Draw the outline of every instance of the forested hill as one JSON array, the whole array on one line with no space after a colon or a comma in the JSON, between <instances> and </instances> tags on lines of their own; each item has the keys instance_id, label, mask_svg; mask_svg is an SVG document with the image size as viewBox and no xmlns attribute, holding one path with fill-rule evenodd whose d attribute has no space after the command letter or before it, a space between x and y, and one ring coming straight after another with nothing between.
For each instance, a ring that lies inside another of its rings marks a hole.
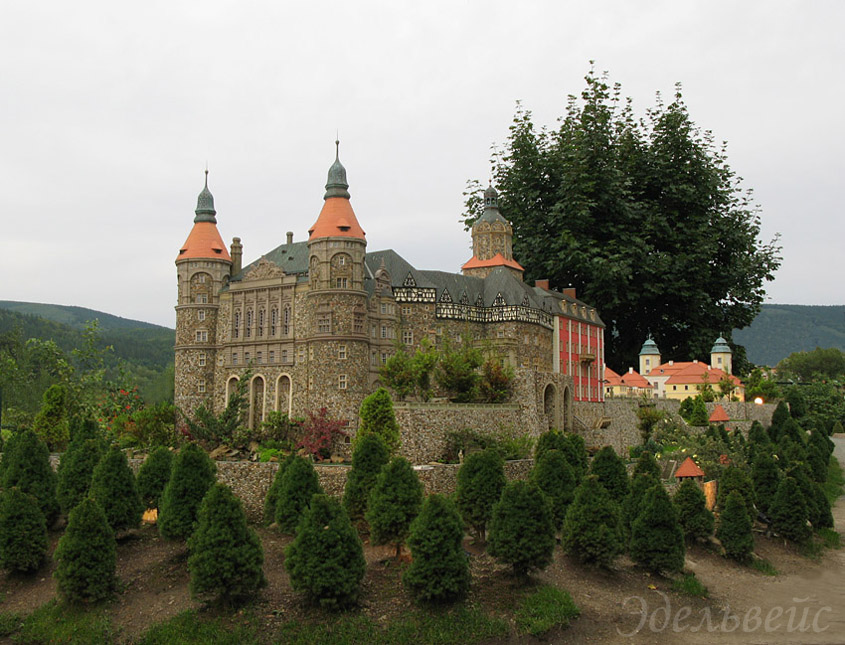
<instances>
[{"instance_id":1,"label":"forested hill","mask_svg":"<svg viewBox=\"0 0 845 645\"><path fill-rule=\"evenodd\" d=\"M845 305L819 306L769 304L762 306L762 311L748 328L733 331L733 340L746 348L748 360L755 364L773 366L793 352L813 350L817 347L826 348L836 348L845 351Z\"/></svg>"},{"instance_id":2,"label":"forested hill","mask_svg":"<svg viewBox=\"0 0 845 645\"><path fill-rule=\"evenodd\" d=\"M31 315L66 325L77 330L83 330L87 322L94 319L98 320L100 329L106 331L132 329L151 329L166 330L167 328L145 322L123 318L106 313L82 307L0 300L0 308L23 314Z\"/></svg>"}]
</instances>

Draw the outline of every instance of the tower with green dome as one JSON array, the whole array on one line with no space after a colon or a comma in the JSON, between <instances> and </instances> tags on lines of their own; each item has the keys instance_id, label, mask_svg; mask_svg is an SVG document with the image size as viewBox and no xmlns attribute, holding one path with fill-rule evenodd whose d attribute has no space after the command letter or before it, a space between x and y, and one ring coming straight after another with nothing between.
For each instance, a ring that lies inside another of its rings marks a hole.
<instances>
[{"instance_id":1,"label":"tower with green dome","mask_svg":"<svg viewBox=\"0 0 845 645\"><path fill-rule=\"evenodd\" d=\"M639 373L644 376L648 374L654 368L661 364L661 354L653 338L649 336L643 345L639 354Z\"/></svg>"}]
</instances>

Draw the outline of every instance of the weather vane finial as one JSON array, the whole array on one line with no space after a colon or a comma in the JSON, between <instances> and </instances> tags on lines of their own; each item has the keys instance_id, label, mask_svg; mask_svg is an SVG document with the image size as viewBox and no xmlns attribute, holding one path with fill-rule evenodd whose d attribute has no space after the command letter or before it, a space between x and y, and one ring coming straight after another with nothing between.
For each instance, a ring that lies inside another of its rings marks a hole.
<instances>
[{"instance_id":1,"label":"weather vane finial","mask_svg":"<svg viewBox=\"0 0 845 645\"><path fill-rule=\"evenodd\" d=\"M339 131L336 130L336 142L335 140L336 146L336 159L339 160Z\"/></svg>"}]
</instances>

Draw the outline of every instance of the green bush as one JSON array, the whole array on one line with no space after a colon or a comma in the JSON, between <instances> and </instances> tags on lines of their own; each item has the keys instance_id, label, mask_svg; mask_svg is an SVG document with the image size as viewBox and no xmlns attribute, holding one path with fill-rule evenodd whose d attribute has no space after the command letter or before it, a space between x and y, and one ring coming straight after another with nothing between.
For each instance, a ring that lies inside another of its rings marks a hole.
<instances>
[{"instance_id":1,"label":"green bush","mask_svg":"<svg viewBox=\"0 0 845 645\"><path fill-rule=\"evenodd\" d=\"M686 539L692 541L699 539L705 539L713 533L714 527L714 515L706 506L706 499L704 494L696 483L689 479L685 479L679 487L673 499L678 516L678 521Z\"/></svg>"},{"instance_id":2,"label":"green bush","mask_svg":"<svg viewBox=\"0 0 845 645\"><path fill-rule=\"evenodd\" d=\"M0 499L0 567L8 571L27 572L36 570L42 563L48 547L48 539L45 519L40 509L36 498L21 491L17 488L11 488L3 493Z\"/></svg>"},{"instance_id":3,"label":"green bush","mask_svg":"<svg viewBox=\"0 0 845 645\"><path fill-rule=\"evenodd\" d=\"M486 527L492 517L494 503L498 501L506 482L503 459L494 451L489 449L482 452L470 454L461 466L457 475L456 500L458 509L465 524L473 529L482 541L486 538Z\"/></svg>"},{"instance_id":4,"label":"green bush","mask_svg":"<svg viewBox=\"0 0 845 645\"><path fill-rule=\"evenodd\" d=\"M814 495L813 499L816 511L810 519L814 530L818 531L827 528L831 529L834 528L834 519L832 513L830 502L829 502L822 486L814 481L813 486Z\"/></svg>"},{"instance_id":5,"label":"green bush","mask_svg":"<svg viewBox=\"0 0 845 645\"><path fill-rule=\"evenodd\" d=\"M723 471L722 475L718 481L717 494L717 505L720 511L724 509L729 494L734 491L738 491L742 495L747 507L747 511L751 519L756 518L755 502L753 484L747 472L743 469L734 466L730 466Z\"/></svg>"},{"instance_id":6,"label":"green bush","mask_svg":"<svg viewBox=\"0 0 845 645\"><path fill-rule=\"evenodd\" d=\"M554 627L565 626L580 615L580 611L568 593L550 585L543 585L520 602L515 616L517 626L521 629L536 637L541 636Z\"/></svg>"},{"instance_id":7,"label":"green bush","mask_svg":"<svg viewBox=\"0 0 845 645\"><path fill-rule=\"evenodd\" d=\"M94 469L101 459L102 453L102 447L101 442L95 439L71 441L67 451L62 455L58 472L57 497L61 511L66 514L88 495Z\"/></svg>"},{"instance_id":8,"label":"green bush","mask_svg":"<svg viewBox=\"0 0 845 645\"><path fill-rule=\"evenodd\" d=\"M225 484L217 483L209 488L201 504L198 515L198 525L188 541L189 556L190 590L193 597L219 600L226 604L247 598L266 584L262 569L264 558L261 542L255 532L248 527L241 502Z\"/></svg>"},{"instance_id":9,"label":"green bush","mask_svg":"<svg viewBox=\"0 0 845 645\"><path fill-rule=\"evenodd\" d=\"M555 429L551 429L541 434L538 439L535 447L534 456L535 460L539 460L544 452L550 450L558 450L564 454L569 450L569 446L567 446L568 440L565 434Z\"/></svg>"},{"instance_id":10,"label":"green bush","mask_svg":"<svg viewBox=\"0 0 845 645\"><path fill-rule=\"evenodd\" d=\"M754 547L751 519L747 511L747 505L740 492L735 490L728 495L723 511L721 512L719 524L716 535L722 544L728 557L743 563L748 562Z\"/></svg>"},{"instance_id":11,"label":"green bush","mask_svg":"<svg viewBox=\"0 0 845 645\"><path fill-rule=\"evenodd\" d=\"M396 420L393 407L393 402L386 388L380 388L363 400L359 411L360 423L356 436L356 442L369 434L376 434L383 440L391 454L395 453L399 446L401 441L399 425Z\"/></svg>"},{"instance_id":12,"label":"green bush","mask_svg":"<svg viewBox=\"0 0 845 645\"><path fill-rule=\"evenodd\" d=\"M426 499L420 513L411 525L408 541L413 561L403 575L403 581L416 599L427 602L449 602L464 597L470 587L470 575L467 557L462 548L463 524L455 506L448 498L435 494Z\"/></svg>"},{"instance_id":13,"label":"green bush","mask_svg":"<svg viewBox=\"0 0 845 645\"><path fill-rule=\"evenodd\" d=\"M620 521L619 508L594 474L586 477L575 493L575 498L568 511L564 522L561 543L566 553L582 562L609 568L616 558L624 551Z\"/></svg>"},{"instance_id":14,"label":"green bush","mask_svg":"<svg viewBox=\"0 0 845 645\"><path fill-rule=\"evenodd\" d=\"M290 454L280 462L272 483L265 498L263 513L263 523L266 527L275 521L275 515L282 484L284 473L288 466L297 458L295 454Z\"/></svg>"},{"instance_id":15,"label":"green bush","mask_svg":"<svg viewBox=\"0 0 845 645\"><path fill-rule=\"evenodd\" d=\"M533 482L515 481L507 484L502 492L501 498L494 507L489 532L489 554L498 560L513 567L514 574L520 577L526 576L531 570L544 568L551 563L555 544L555 534L551 510L539 488Z\"/></svg>"},{"instance_id":16,"label":"green bush","mask_svg":"<svg viewBox=\"0 0 845 645\"><path fill-rule=\"evenodd\" d=\"M137 487L143 503L148 508L159 508L164 490L170 479L173 462L173 454L167 447L159 446L150 453L144 461L139 470L137 478Z\"/></svg>"},{"instance_id":17,"label":"green bush","mask_svg":"<svg viewBox=\"0 0 845 645\"><path fill-rule=\"evenodd\" d=\"M173 446L176 440L175 423L177 410L171 403L161 402L154 406L147 406L133 413L131 419L132 423L125 425L125 431L135 444L150 449L157 446L162 447Z\"/></svg>"},{"instance_id":18,"label":"green bush","mask_svg":"<svg viewBox=\"0 0 845 645\"><path fill-rule=\"evenodd\" d=\"M645 451L640 454L634 469L633 474L634 477L643 474L650 474L658 483L661 479L661 470L654 456L651 452Z\"/></svg>"},{"instance_id":19,"label":"green bush","mask_svg":"<svg viewBox=\"0 0 845 645\"><path fill-rule=\"evenodd\" d=\"M35 417L33 424L33 431L50 449L58 451L65 448L70 438L70 434L67 411L67 392L64 385L53 384L44 393L42 407Z\"/></svg>"},{"instance_id":20,"label":"green bush","mask_svg":"<svg viewBox=\"0 0 845 645\"><path fill-rule=\"evenodd\" d=\"M802 544L810 539L812 531L808 525L808 515L805 499L795 479L791 477L785 477L780 483L769 510L773 528L777 534L786 539Z\"/></svg>"},{"instance_id":21,"label":"green bush","mask_svg":"<svg viewBox=\"0 0 845 645\"><path fill-rule=\"evenodd\" d=\"M57 477L50 464L47 446L31 431L25 431L10 441L3 458L4 466L0 488L9 489L16 486L23 492L32 495L38 500L40 508L45 517L48 527L52 525L59 513L59 507L56 495Z\"/></svg>"},{"instance_id":22,"label":"green bush","mask_svg":"<svg viewBox=\"0 0 845 645\"><path fill-rule=\"evenodd\" d=\"M553 522L556 532L561 530L568 508L575 496L576 483L572 468L563 453L557 450L549 450L544 452L536 462L531 474L531 479L540 489L546 497L552 512Z\"/></svg>"},{"instance_id":23,"label":"green bush","mask_svg":"<svg viewBox=\"0 0 845 645\"><path fill-rule=\"evenodd\" d=\"M629 487L629 479L625 465L611 446L604 446L593 458L590 469L591 474L596 475L599 481L605 488L613 500L622 500L627 495Z\"/></svg>"},{"instance_id":24,"label":"green bush","mask_svg":"<svg viewBox=\"0 0 845 645\"><path fill-rule=\"evenodd\" d=\"M621 506L621 520L625 544L630 538L632 525L638 516L647 492L650 488L661 485L658 479L650 474L635 474L632 476L630 489Z\"/></svg>"},{"instance_id":25,"label":"green bush","mask_svg":"<svg viewBox=\"0 0 845 645\"><path fill-rule=\"evenodd\" d=\"M113 531L109 525L104 512L94 500L89 498L82 501L70 513L66 530L59 542L54 555L57 565L55 575L59 592L67 601L75 603L87 603L96 602L109 596L115 587L116 548Z\"/></svg>"},{"instance_id":26,"label":"green bush","mask_svg":"<svg viewBox=\"0 0 845 645\"><path fill-rule=\"evenodd\" d=\"M285 534L294 534L303 515L310 503L313 495L323 493L317 474L310 460L299 457L295 457L285 468L280 485L274 518L279 529Z\"/></svg>"},{"instance_id":27,"label":"green bush","mask_svg":"<svg viewBox=\"0 0 845 645\"><path fill-rule=\"evenodd\" d=\"M768 515L769 507L776 493L781 477L781 472L770 453L761 449L754 457L751 474L754 497L756 501L756 506L763 515Z\"/></svg>"},{"instance_id":28,"label":"green bush","mask_svg":"<svg viewBox=\"0 0 845 645\"><path fill-rule=\"evenodd\" d=\"M677 572L683 569L685 557L685 541L683 531L678 521L677 512L663 486L656 486L649 489L637 519L632 523L631 538L629 547L631 557L634 562L656 572Z\"/></svg>"},{"instance_id":29,"label":"green bush","mask_svg":"<svg viewBox=\"0 0 845 645\"><path fill-rule=\"evenodd\" d=\"M672 586L675 591L691 596L705 598L709 597L709 592L705 585L698 580L694 573L684 574L683 578L674 580Z\"/></svg>"},{"instance_id":30,"label":"green bush","mask_svg":"<svg viewBox=\"0 0 845 645\"><path fill-rule=\"evenodd\" d=\"M694 398L687 420L690 426L697 427L703 427L708 425L709 417L703 395L699 395Z\"/></svg>"},{"instance_id":31,"label":"green bush","mask_svg":"<svg viewBox=\"0 0 845 645\"><path fill-rule=\"evenodd\" d=\"M306 508L295 540L287 547L285 563L294 590L304 591L309 599L329 608L339 608L355 602L366 567L361 542L346 513L338 501L323 494L315 494L310 501L310 506Z\"/></svg>"},{"instance_id":32,"label":"green bush","mask_svg":"<svg viewBox=\"0 0 845 645\"><path fill-rule=\"evenodd\" d=\"M116 446L112 446L110 450L103 456L93 471L90 494L102 508L111 527L115 532L139 526L145 508L140 497L134 475L128 464L125 454Z\"/></svg>"},{"instance_id":33,"label":"green bush","mask_svg":"<svg viewBox=\"0 0 845 645\"><path fill-rule=\"evenodd\" d=\"M378 434L372 433L365 436L356 442L352 458L352 467L348 472L342 503L345 510L352 521L359 521L363 519L367 509L368 496L374 485L380 471L390 461L390 453L383 439Z\"/></svg>"},{"instance_id":34,"label":"green bush","mask_svg":"<svg viewBox=\"0 0 845 645\"><path fill-rule=\"evenodd\" d=\"M216 466L202 449L195 444L190 443L183 446L173 461L171 476L162 494L157 522L160 534L166 539L187 539L194 530L201 501L208 489L216 480Z\"/></svg>"},{"instance_id":35,"label":"green bush","mask_svg":"<svg viewBox=\"0 0 845 645\"><path fill-rule=\"evenodd\" d=\"M401 546L409 533L410 524L420 511L423 495L422 486L410 463L405 458L395 457L380 472L368 501L368 509L365 516L371 530L371 542L376 545L390 543L395 544L397 559L401 552Z\"/></svg>"},{"instance_id":36,"label":"green bush","mask_svg":"<svg viewBox=\"0 0 845 645\"><path fill-rule=\"evenodd\" d=\"M768 430L769 436L773 443L779 442L782 427L791 417L787 404L783 401L780 401L772 415L771 424Z\"/></svg>"}]
</instances>

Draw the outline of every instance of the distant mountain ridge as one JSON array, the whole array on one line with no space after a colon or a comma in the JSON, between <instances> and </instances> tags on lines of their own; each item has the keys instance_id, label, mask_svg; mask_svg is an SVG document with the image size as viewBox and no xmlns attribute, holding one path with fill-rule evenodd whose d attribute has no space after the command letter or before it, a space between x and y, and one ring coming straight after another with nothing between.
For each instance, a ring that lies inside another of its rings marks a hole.
<instances>
[{"instance_id":1,"label":"distant mountain ridge","mask_svg":"<svg viewBox=\"0 0 845 645\"><path fill-rule=\"evenodd\" d=\"M87 322L94 319L98 319L100 329L104 331L127 329L168 329L168 328L146 322L124 318L103 312L77 306L60 305L13 301L0 301L0 308L23 314L33 315L66 325L74 329L83 330Z\"/></svg>"}]
</instances>

